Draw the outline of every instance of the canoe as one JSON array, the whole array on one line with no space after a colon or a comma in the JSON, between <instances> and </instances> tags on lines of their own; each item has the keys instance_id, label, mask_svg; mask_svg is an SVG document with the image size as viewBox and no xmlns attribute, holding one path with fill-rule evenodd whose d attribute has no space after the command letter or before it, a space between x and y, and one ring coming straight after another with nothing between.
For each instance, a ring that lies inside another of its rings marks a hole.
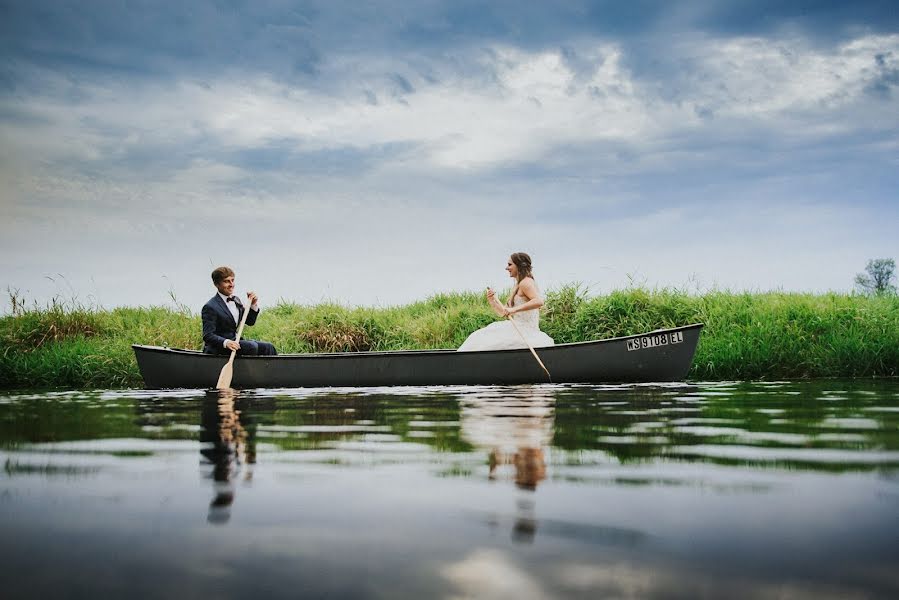
<instances>
[{"instance_id":1,"label":"canoe","mask_svg":"<svg viewBox=\"0 0 899 600\"><path fill-rule=\"evenodd\" d=\"M550 380L528 349L471 352L439 350L290 354L273 356L239 357L234 361L232 387L237 388L343 387L449 385L497 385L546 383ZM535 349L555 383L666 382L684 380L689 371L703 324L654 331L643 334L593 341L561 344ZM210 388L215 386L220 372L228 357L195 351L135 344L133 348L146 388Z\"/></svg>"}]
</instances>

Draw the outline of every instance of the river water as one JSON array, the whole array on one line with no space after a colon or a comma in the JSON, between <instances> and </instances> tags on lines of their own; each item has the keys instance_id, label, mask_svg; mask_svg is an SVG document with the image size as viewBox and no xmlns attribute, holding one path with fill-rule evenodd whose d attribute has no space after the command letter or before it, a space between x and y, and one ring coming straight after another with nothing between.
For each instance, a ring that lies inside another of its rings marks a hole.
<instances>
[{"instance_id":1,"label":"river water","mask_svg":"<svg viewBox=\"0 0 899 600\"><path fill-rule=\"evenodd\" d=\"M257 390L223 394L199 391L8 392L0 394L0 559L4 597L244 598L248 597L407 598L899 598L899 382L892 380L605 386L552 386Z\"/></svg>"}]
</instances>

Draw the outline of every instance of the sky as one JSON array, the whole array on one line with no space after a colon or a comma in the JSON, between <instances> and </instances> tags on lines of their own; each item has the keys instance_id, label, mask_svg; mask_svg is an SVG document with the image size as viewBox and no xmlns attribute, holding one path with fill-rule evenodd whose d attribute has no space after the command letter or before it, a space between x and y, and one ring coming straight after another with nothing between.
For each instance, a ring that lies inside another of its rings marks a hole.
<instances>
[{"instance_id":1,"label":"sky","mask_svg":"<svg viewBox=\"0 0 899 600\"><path fill-rule=\"evenodd\" d=\"M574 282L596 295L633 285L688 290L848 292L869 258L899 258L899 12L892 1L504 1L433 0L313 1L262 0L122 1L0 0L0 289L41 305L54 298L100 307L186 304L196 312L213 293L210 270L222 264L235 268L239 290L255 289L262 301L387 306L421 300L440 292L507 288L506 261L512 251L530 252L538 285L547 291Z\"/></svg>"}]
</instances>

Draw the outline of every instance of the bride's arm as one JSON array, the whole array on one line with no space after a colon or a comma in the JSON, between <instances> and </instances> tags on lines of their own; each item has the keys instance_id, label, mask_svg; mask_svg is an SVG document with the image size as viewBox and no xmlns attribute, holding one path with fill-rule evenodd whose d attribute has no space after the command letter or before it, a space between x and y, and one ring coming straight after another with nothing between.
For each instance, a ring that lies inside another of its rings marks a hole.
<instances>
[{"instance_id":1,"label":"bride's arm","mask_svg":"<svg viewBox=\"0 0 899 600\"><path fill-rule=\"evenodd\" d=\"M506 309L503 305L502 306L496 298L495 291L491 288L488 287L486 295L488 302L493 310L498 316L503 317L507 315Z\"/></svg>"},{"instance_id":2,"label":"bride's arm","mask_svg":"<svg viewBox=\"0 0 899 600\"><path fill-rule=\"evenodd\" d=\"M522 311L538 309L544 305L544 301L540 295L533 280L527 277L518 284L518 293L528 299L524 304L507 308L507 314L511 314Z\"/></svg>"}]
</instances>

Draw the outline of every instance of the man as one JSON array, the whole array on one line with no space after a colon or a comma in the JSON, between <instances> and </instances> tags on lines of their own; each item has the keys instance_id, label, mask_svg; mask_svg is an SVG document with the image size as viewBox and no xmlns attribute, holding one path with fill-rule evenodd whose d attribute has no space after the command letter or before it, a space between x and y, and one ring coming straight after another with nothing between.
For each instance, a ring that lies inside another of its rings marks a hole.
<instances>
[{"instance_id":1,"label":"man","mask_svg":"<svg viewBox=\"0 0 899 600\"><path fill-rule=\"evenodd\" d=\"M277 355L275 348L270 342L241 339L239 343L235 342L237 328L245 309L239 298L234 293L235 274L233 270L224 266L215 269L212 273L212 280L218 292L204 306L201 311L203 331L204 353L225 354L237 349L239 355ZM246 321L246 326L252 326L256 321L259 313L258 298L254 291L247 294L250 305Z\"/></svg>"}]
</instances>

